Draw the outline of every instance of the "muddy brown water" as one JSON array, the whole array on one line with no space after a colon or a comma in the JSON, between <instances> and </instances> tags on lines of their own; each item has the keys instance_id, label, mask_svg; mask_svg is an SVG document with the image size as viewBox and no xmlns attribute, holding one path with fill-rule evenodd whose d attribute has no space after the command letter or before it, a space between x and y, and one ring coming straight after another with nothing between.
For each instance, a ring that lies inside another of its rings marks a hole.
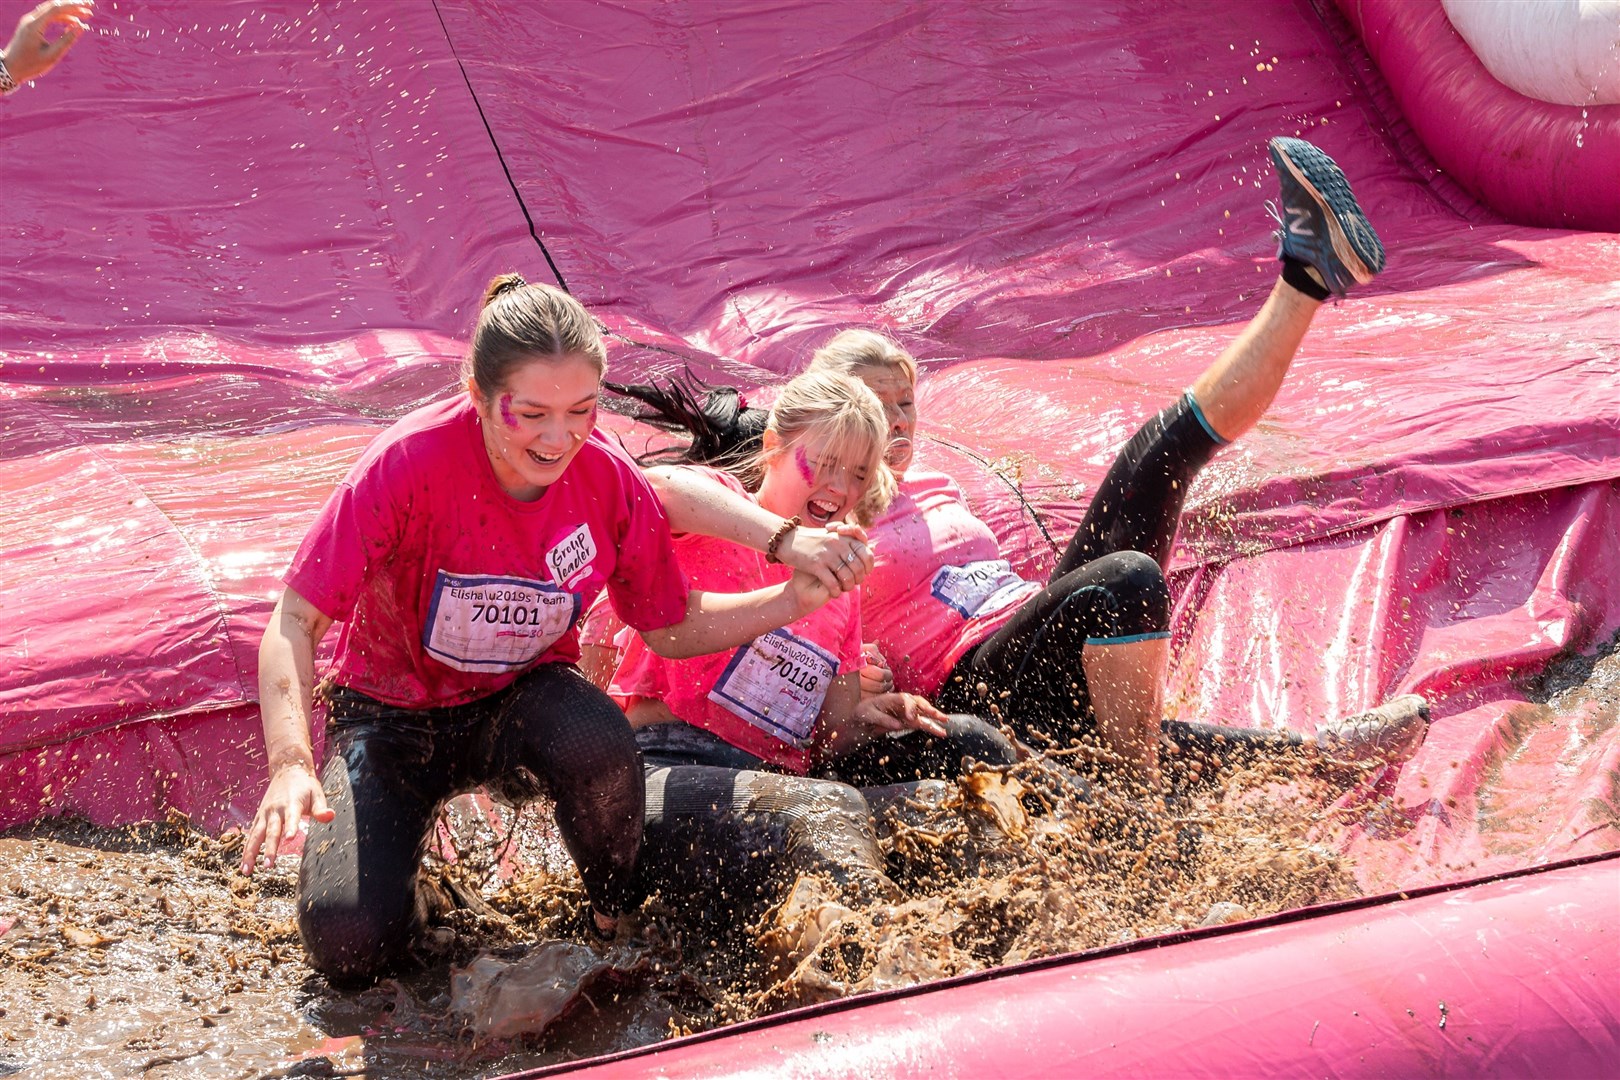
<instances>
[{"instance_id":1,"label":"muddy brown water","mask_svg":"<svg viewBox=\"0 0 1620 1080\"><path fill-rule=\"evenodd\" d=\"M428 860L444 908L417 950L420 967L361 992L337 992L305 965L293 921L296 856L248 879L236 873L240 838L210 838L181 821L101 830L76 821L44 820L0 838L0 1072L41 1078L370 1076L400 1078L484 1077L634 1046L799 1005L1354 895L1356 886L1335 850L1338 825L1332 806L1344 783L1286 761L1235 776L1157 814L1105 792L1088 804L1039 759L1002 771L979 771L954 782L933 782L878 811L897 896L859 902L825 880L784 878L776 908L725 912L717 922L651 899L611 945L584 944L571 930L583 896L546 815L458 799L441 826L442 855ZM1187 824L1203 829L1196 853L1184 851Z\"/></svg>"},{"instance_id":2,"label":"muddy brown water","mask_svg":"<svg viewBox=\"0 0 1620 1080\"><path fill-rule=\"evenodd\" d=\"M570 933L584 897L543 807L515 813L466 797L448 806L427 875L444 901L411 971L359 993L335 991L305 965L292 920L297 858L245 879L236 872L241 840L201 835L181 819L114 830L50 819L0 835L0 1075L36 1078L370 1076L406 1079L486 1077L622 1049L818 1001L1352 896L1358 892L1340 850L1342 816L1357 813L1356 775L1321 775L1287 758L1222 779L1156 815L1105 782L1096 801L1079 801L1059 769L1087 771L1078 757L1061 753L1004 770L922 785L907 798L876 805L895 895L860 902L825 881L783 878L774 910L725 907L707 920L653 897L610 946L586 944ZM1620 650L1611 642L1596 655L1555 664L1527 685L1527 705L1511 715L1480 797L1480 824L1512 843L1511 823L1527 818L1513 802L1534 785L1509 778L1573 741L1591 747L1620 724ZM1588 832L1620 826L1620 774L1611 773L1607 796L1587 800ZM1187 824L1203 830L1196 852L1179 847Z\"/></svg>"}]
</instances>

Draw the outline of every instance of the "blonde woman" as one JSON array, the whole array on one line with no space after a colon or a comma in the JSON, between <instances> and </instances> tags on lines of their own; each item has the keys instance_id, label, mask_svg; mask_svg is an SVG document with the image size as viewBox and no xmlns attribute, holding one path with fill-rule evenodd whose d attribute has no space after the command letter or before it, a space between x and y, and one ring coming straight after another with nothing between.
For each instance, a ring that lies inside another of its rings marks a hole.
<instances>
[{"instance_id":1,"label":"blonde woman","mask_svg":"<svg viewBox=\"0 0 1620 1080\"><path fill-rule=\"evenodd\" d=\"M1001 734L974 717L949 717L920 696L899 691L862 696L858 673L864 664L858 590L848 590L807 616L773 629L732 650L683 659L660 656L641 642L629 640L608 690L629 716L648 767L647 865L651 879L698 889L717 863L746 868L761 855L759 891L783 864L888 891L868 805L856 787L957 774L968 757L1000 765L1014 760L1013 747ZM838 529L868 521L887 503L895 482L883 459L887 430L880 401L855 378L812 372L787 383L769 412L731 408L758 438L757 449L728 458L733 471L694 465L662 466L648 472L676 528L676 554L688 584L709 593L753 591L781 582L790 572L777 561L781 550L805 526ZM715 535L745 531L756 512L763 541L752 546ZM715 423L686 418L698 437L715 434ZM644 401L666 393L692 404L678 392L641 388ZM707 445L736 443L735 432ZM664 416L682 412L664 401Z\"/></svg>"}]
</instances>

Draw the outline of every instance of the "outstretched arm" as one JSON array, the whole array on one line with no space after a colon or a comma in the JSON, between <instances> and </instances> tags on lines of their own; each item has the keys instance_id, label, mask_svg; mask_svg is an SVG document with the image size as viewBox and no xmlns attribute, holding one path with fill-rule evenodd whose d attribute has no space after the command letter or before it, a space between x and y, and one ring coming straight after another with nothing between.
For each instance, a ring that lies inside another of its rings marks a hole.
<instances>
[{"instance_id":1,"label":"outstretched arm","mask_svg":"<svg viewBox=\"0 0 1620 1080\"><path fill-rule=\"evenodd\" d=\"M796 571L790 581L742 593L708 592L694 589L689 592L686 615L680 623L658 630L641 632L642 638L655 653L669 659L682 659L733 649L771 631L788 625L817 609L832 597L816 579Z\"/></svg>"},{"instance_id":2,"label":"outstretched arm","mask_svg":"<svg viewBox=\"0 0 1620 1080\"><path fill-rule=\"evenodd\" d=\"M0 55L0 59L12 82L20 84L41 76L52 68L88 27L87 22L94 10L93 0L48 0L21 17L10 41ZM62 27L62 33L53 40L47 40L46 35L51 27Z\"/></svg>"},{"instance_id":3,"label":"outstretched arm","mask_svg":"<svg viewBox=\"0 0 1620 1080\"><path fill-rule=\"evenodd\" d=\"M314 680L314 652L333 621L289 586L278 601L261 642L259 660L260 705L270 776L269 785L247 834L241 867L242 874L251 874L261 847L271 867L282 843L296 834L304 817L330 821L334 813L327 805L314 760L310 736Z\"/></svg>"}]
</instances>

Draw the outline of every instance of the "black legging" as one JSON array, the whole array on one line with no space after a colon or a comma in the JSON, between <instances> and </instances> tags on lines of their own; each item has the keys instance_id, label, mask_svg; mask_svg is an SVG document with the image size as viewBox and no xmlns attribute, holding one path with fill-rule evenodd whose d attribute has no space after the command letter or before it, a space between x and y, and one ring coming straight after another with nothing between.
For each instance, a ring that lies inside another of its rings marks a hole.
<instances>
[{"instance_id":1,"label":"black legging","mask_svg":"<svg viewBox=\"0 0 1620 1080\"><path fill-rule=\"evenodd\" d=\"M952 716L943 739L918 733L899 739L880 738L834 764L838 780L782 774L763 761L701 729L682 723L658 724L636 731L647 767L647 799L641 873L647 891L660 887L671 900L719 924L736 919L739 908L757 910L776 900L795 874L822 874L843 886L846 902L896 895L878 844L873 812L858 784L878 788L892 801L906 782L957 776L968 757L992 765L1012 764L1017 752L1010 740L977 716Z\"/></svg>"},{"instance_id":2,"label":"black legging","mask_svg":"<svg viewBox=\"0 0 1620 1080\"><path fill-rule=\"evenodd\" d=\"M422 925L416 886L430 831L444 800L483 785L513 803L548 794L555 802L558 830L577 867L592 905L605 915L618 915L636 899L634 878L644 805L644 778L632 730L618 706L569 664L543 664L496 695L458 706L424 710L399 709L340 686L329 692L329 750L322 783L335 819L311 824L300 871L297 909L300 931L311 965L339 984L369 981L399 958Z\"/></svg>"},{"instance_id":3,"label":"black legging","mask_svg":"<svg viewBox=\"0 0 1620 1080\"><path fill-rule=\"evenodd\" d=\"M1005 625L960 658L938 696L942 709L983 712L992 703L1020 737L1037 743L1064 743L1095 731L1095 721L1080 659L1082 647L1169 637L1171 602L1164 574L1185 499L1193 480L1224 443L1206 423L1189 390L1137 431L1122 449L1099 486L1078 529L1043 590L1029 599ZM1301 742L1296 734L1169 720L1161 723L1172 755L1232 765Z\"/></svg>"}]
</instances>

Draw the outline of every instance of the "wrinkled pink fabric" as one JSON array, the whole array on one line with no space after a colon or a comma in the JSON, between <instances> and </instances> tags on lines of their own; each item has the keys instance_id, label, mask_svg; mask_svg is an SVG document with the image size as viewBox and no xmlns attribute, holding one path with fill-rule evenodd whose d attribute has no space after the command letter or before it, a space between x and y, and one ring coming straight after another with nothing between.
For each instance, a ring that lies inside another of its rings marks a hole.
<instances>
[{"instance_id":1,"label":"wrinkled pink fabric","mask_svg":"<svg viewBox=\"0 0 1620 1080\"><path fill-rule=\"evenodd\" d=\"M498 271L565 282L609 328L612 372L625 380L679 370L751 387L775 384L839 327L870 324L893 332L923 360L917 464L953 475L1020 573L1043 577L1120 442L1193 379L1257 309L1275 276L1267 137L1309 137L1343 165L1391 255L1380 279L1321 312L1277 401L1259 428L1218 456L1192 493L1172 572L1177 596L1173 705L1185 717L1298 729L1412 688L1432 695L1436 722L1416 760L1350 796L1356 871L1369 892L1459 878L1615 848L1620 735L1532 681L1552 658L1597 650L1620 628L1620 417L1615 235L1512 225L1438 173L1349 24L1332 6L1280 0L1228 6L1148 2L608 4L105 2L91 34L38 85L0 100L0 178L11 237L0 285L0 824L71 810L106 821L152 818L174 805L210 828L244 820L263 789L255 678L257 644L286 563L326 496L382 426L453 388L482 286ZM654 436L619 417L602 424L638 451ZM1456 121L1447 138L1490 137L1494 126ZM1528 142L1529 165L1559 167Z\"/></svg>"}]
</instances>

